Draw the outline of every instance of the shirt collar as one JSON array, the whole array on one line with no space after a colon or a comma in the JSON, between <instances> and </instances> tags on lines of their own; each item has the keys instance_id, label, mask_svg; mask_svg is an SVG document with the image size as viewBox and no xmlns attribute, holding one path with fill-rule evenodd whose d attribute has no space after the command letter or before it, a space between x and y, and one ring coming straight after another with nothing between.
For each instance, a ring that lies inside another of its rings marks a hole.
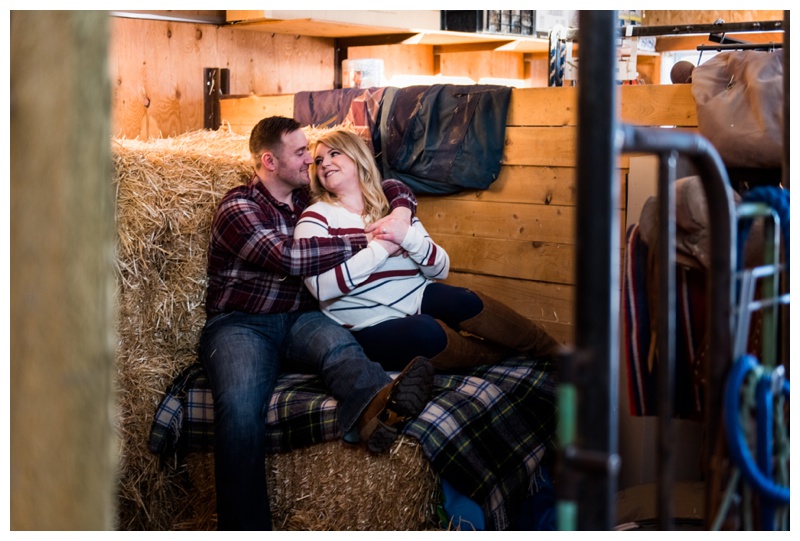
<instances>
[{"instance_id":1,"label":"shirt collar","mask_svg":"<svg viewBox=\"0 0 800 541\"><path fill-rule=\"evenodd\" d=\"M254 174L250 182L250 188L256 191L266 198L272 205L280 208L285 207L289 207L285 203L278 201L270 192L261 180ZM299 209L301 211L308 206L310 199L310 192L308 188L297 188L292 193L295 210Z\"/></svg>"}]
</instances>

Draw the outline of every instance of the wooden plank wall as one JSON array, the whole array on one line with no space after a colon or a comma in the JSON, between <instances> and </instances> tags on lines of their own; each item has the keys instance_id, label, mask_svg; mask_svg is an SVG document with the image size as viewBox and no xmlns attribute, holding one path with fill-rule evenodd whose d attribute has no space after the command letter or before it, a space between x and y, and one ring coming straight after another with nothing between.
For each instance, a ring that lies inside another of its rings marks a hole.
<instances>
[{"instance_id":1,"label":"wooden plank wall","mask_svg":"<svg viewBox=\"0 0 800 541\"><path fill-rule=\"evenodd\" d=\"M109 72L112 84L112 135L143 139L173 136L203 128L204 96L204 67L230 68L230 93L238 95L291 93L308 90L333 88L334 73L333 66L333 39L246 31L206 24L110 17Z\"/></svg>"},{"instance_id":2,"label":"wooden plank wall","mask_svg":"<svg viewBox=\"0 0 800 541\"><path fill-rule=\"evenodd\" d=\"M112 135L142 139L173 136L203 128L204 81L203 70L208 67L228 68L230 72L230 94L235 96L286 94L307 90L325 90L334 88L334 39L277 34L208 24L110 17L109 75L112 83ZM522 78L531 63L520 54L486 51L434 54L434 47L427 45L392 45L386 46L351 47L348 53L351 59L376 57L384 59L386 78L398 74L431 76L436 74L481 77ZM538 84L547 85L546 57L538 63Z\"/></svg>"},{"instance_id":3,"label":"wooden plank wall","mask_svg":"<svg viewBox=\"0 0 800 541\"><path fill-rule=\"evenodd\" d=\"M577 88L518 89L513 92L508 119L503 163L499 177L487 190L467 192L447 197L420 196L420 216L430 232L450 254L452 273L447 283L485 290L540 323L562 342L569 343L573 339L575 304L574 298L575 191L577 124ZM622 102L620 113L622 121L646 125L697 125L689 86L621 86ZM620 223L624 224L626 184L629 156L620 157L619 177L622 197L618 204ZM625 246L621 235L620 246Z\"/></svg>"},{"instance_id":4,"label":"wooden plank wall","mask_svg":"<svg viewBox=\"0 0 800 541\"><path fill-rule=\"evenodd\" d=\"M115 17L110 20L109 74L112 84L112 135L130 138L168 137L203 128L204 67L230 68L231 95L252 95L291 94L299 91L332 89L334 77L334 39L278 34L209 24ZM383 58L387 79L396 74L468 76L477 81L483 77L524 79L533 87L547 87L548 67L547 53L512 53L499 51L477 50L474 46L383 45L377 46L350 47L348 58ZM644 25L710 23L720 18L728 22L757 21L783 19L783 11L668 11L644 10ZM708 43L704 36L694 36L691 41L686 37L659 37L658 50L694 49L698 40ZM658 57L639 56L640 77L647 83L660 83ZM781 41L782 34L764 34L763 39ZM740 39L755 40L760 36L750 33ZM159 12L166 16L179 15L184 12Z\"/></svg>"},{"instance_id":5,"label":"wooden plank wall","mask_svg":"<svg viewBox=\"0 0 800 541\"><path fill-rule=\"evenodd\" d=\"M577 139L577 87L513 89L508 116L503 163L499 177L488 189L444 196L420 196L419 216L432 235L451 255L451 275L445 282L482 290L509 304L527 317L539 322L563 343L570 343L573 337L575 305L574 280L576 143ZM620 87L620 121L643 125L697 128L696 113L690 85L642 85ZM237 133L247 133L257 121L269 114L292 115L293 96L263 96L221 100L222 119L231 123ZM622 198L619 202L620 223L624 223L625 193L629 155L620 157L619 174Z\"/></svg>"}]
</instances>

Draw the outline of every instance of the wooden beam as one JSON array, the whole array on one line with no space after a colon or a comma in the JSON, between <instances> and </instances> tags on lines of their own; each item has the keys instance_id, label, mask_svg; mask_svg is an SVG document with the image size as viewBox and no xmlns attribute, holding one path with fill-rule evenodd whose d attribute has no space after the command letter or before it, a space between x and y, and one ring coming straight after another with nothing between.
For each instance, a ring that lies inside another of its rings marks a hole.
<instances>
[{"instance_id":1,"label":"wooden beam","mask_svg":"<svg viewBox=\"0 0 800 541\"><path fill-rule=\"evenodd\" d=\"M10 18L10 151L10 253L9 262L10 338L9 359L10 477L10 529L51 531L110 530L114 529L117 449L114 387L116 338L114 189L112 175L110 125L111 90L107 70L109 16L103 11L12 11Z\"/></svg>"}]
</instances>

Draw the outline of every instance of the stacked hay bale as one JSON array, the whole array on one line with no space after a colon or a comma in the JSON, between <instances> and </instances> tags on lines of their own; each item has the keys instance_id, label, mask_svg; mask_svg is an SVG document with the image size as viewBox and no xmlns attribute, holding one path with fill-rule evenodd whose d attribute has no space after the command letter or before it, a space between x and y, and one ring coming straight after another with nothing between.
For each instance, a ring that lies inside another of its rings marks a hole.
<instances>
[{"instance_id":1,"label":"stacked hay bale","mask_svg":"<svg viewBox=\"0 0 800 541\"><path fill-rule=\"evenodd\" d=\"M402 436L388 454L373 455L360 448L350 446L340 441L330 442L275 455L267 455L267 475L274 529L295 531L392 530L436 530L436 506L440 497L430 464L416 441ZM199 491L196 498L193 518L185 525L176 528L207 529L216 527L214 485L213 454L191 456L189 462L190 477Z\"/></svg>"},{"instance_id":2,"label":"stacked hay bale","mask_svg":"<svg viewBox=\"0 0 800 541\"><path fill-rule=\"evenodd\" d=\"M213 455L191 454L186 462L162 468L157 457L146 448L153 415L170 382L183 368L196 361L197 342L205 320L204 305L207 245L212 218L218 202L227 190L248 180L252 172L246 137L223 130L194 132L172 138L145 141L118 139L112 141L117 199L118 338L117 368L119 451L118 530L214 529ZM401 439L390 454L377 456L333 442L267 458L275 528L311 530L377 529L422 529L432 526L435 514L436 480L416 441Z\"/></svg>"}]
</instances>

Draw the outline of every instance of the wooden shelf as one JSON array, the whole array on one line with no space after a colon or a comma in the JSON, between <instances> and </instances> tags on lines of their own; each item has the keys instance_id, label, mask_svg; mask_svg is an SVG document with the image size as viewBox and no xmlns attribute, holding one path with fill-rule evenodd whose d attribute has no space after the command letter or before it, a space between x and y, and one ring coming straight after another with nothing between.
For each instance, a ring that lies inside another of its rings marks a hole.
<instances>
[{"instance_id":1,"label":"wooden shelf","mask_svg":"<svg viewBox=\"0 0 800 541\"><path fill-rule=\"evenodd\" d=\"M397 28L361 25L331 21L326 21L311 19L293 19L289 20L277 19L257 19L255 20L239 21L228 23L239 28L264 32L330 38L346 38L383 35L412 31Z\"/></svg>"},{"instance_id":2,"label":"wooden shelf","mask_svg":"<svg viewBox=\"0 0 800 541\"><path fill-rule=\"evenodd\" d=\"M258 16L264 12L245 12L229 12L228 24L245 29L256 31L338 39L376 37L387 35L397 35L402 37L398 43L408 44L442 46L475 46L479 48L523 53L530 52L545 52L549 49L547 38L525 37L513 35L445 31L425 28L390 26L379 26L314 18L276 19Z\"/></svg>"}]
</instances>

